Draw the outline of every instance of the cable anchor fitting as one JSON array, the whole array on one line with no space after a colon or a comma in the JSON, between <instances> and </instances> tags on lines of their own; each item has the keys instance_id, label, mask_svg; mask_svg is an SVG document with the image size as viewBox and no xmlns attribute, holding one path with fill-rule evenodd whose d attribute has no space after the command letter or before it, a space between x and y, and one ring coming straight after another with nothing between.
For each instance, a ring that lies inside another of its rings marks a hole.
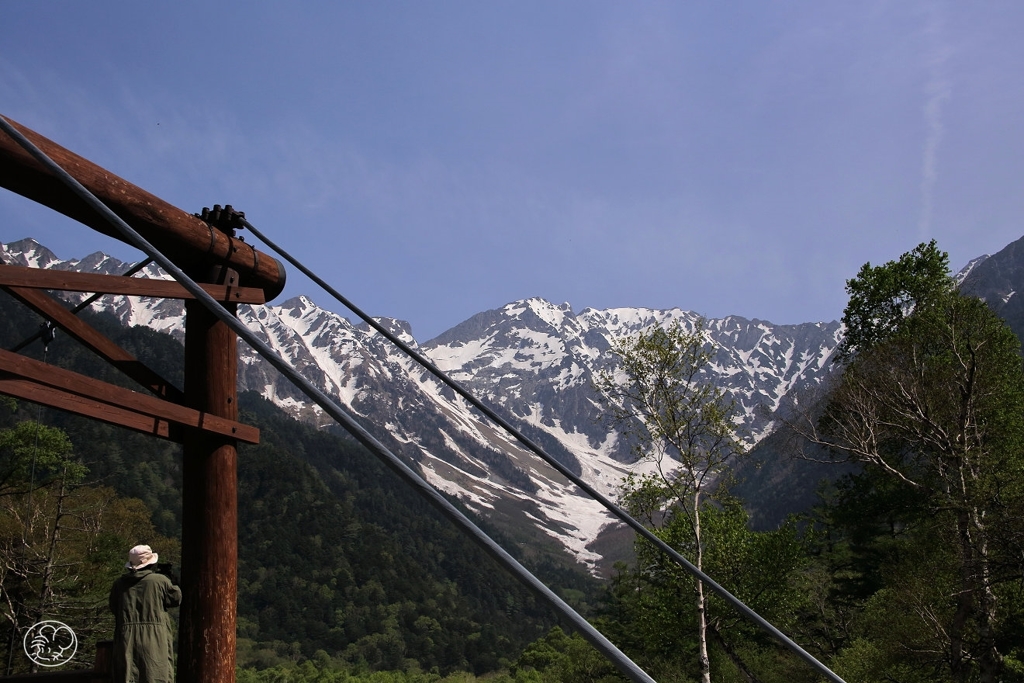
<instances>
[{"instance_id":1,"label":"cable anchor fitting","mask_svg":"<svg viewBox=\"0 0 1024 683\"><path fill-rule=\"evenodd\" d=\"M204 207L201 212L193 215L207 223L211 228L215 228L224 232L231 237L235 237L236 230L240 230L244 228L245 222L245 212L237 211L230 205L226 205L222 208L220 204L215 204L212 209ZM244 241L240 236L238 239Z\"/></svg>"},{"instance_id":2,"label":"cable anchor fitting","mask_svg":"<svg viewBox=\"0 0 1024 683\"><path fill-rule=\"evenodd\" d=\"M53 342L56 336L57 329L51 321L47 320L40 324L40 329L39 336L44 346L44 350L48 347L49 343Z\"/></svg>"}]
</instances>

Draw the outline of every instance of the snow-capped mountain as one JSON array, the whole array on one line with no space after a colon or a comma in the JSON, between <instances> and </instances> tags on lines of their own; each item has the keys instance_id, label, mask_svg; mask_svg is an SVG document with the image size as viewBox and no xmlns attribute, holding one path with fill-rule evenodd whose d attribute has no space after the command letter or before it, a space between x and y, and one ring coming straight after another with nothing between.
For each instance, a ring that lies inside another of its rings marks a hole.
<instances>
[{"instance_id":1,"label":"snow-capped mountain","mask_svg":"<svg viewBox=\"0 0 1024 683\"><path fill-rule=\"evenodd\" d=\"M1024 288L1024 238L1020 238L1005 247L995 254L972 260L960 279L962 291L966 291L984 300L1014 331L1020 339L1024 339L1024 301L1020 295Z\"/></svg>"},{"instance_id":2,"label":"snow-capped mountain","mask_svg":"<svg viewBox=\"0 0 1024 683\"><path fill-rule=\"evenodd\" d=\"M343 316L318 307L303 296L274 305L240 306L239 318L326 393L337 398L368 430L389 447L415 463L430 482L506 528L523 525L524 519L568 548L578 560L592 566L601 559L591 546L612 519L598 504L577 492L563 477L483 419L460 398L365 324L354 325ZM690 311L628 308L574 312L569 304L556 305L541 299L528 299L477 315L420 346L405 322L387 319L380 321L596 488L613 497L623 476L634 467L628 446L600 419L603 411L593 383L600 371L615 371L609 350L613 341L651 327L678 321L691 330L700 317ZM772 428L772 414L795 392L823 381L830 370L829 358L841 337L839 322L778 325L763 321L729 317L707 321L705 330L717 351L706 376L728 391L741 409L743 437L753 445ZM302 419L321 421L320 411L250 349L240 346L240 386L256 391ZM144 325L181 337L183 333L183 307L180 302L106 296L93 307L112 312L127 325ZM31 239L0 245L3 263L111 274L123 273L129 266L98 252L80 260L61 260ZM143 275L163 278L159 271L150 267Z\"/></svg>"}]
</instances>

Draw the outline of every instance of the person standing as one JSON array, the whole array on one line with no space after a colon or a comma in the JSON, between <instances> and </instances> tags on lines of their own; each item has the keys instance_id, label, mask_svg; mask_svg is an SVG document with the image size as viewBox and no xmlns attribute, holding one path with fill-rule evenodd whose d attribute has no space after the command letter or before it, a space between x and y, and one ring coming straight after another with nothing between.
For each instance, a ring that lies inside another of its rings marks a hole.
<instances>
[{"instance_id":1,"label":"person standing","mask_svg":"<svg viewBox=\"0 0 1024 683\"><path fill-rule=\"evenodd\" d=\"M167 575L156 571L159 557L148 545L137 545L128 552L127 572L115 581L110 592L109 605L115 617L114 648L112 666L114 683L174 683L173 661L174 657L171 623L168 610L181 604L181 591Z\"/></svg>"}]
</instances>

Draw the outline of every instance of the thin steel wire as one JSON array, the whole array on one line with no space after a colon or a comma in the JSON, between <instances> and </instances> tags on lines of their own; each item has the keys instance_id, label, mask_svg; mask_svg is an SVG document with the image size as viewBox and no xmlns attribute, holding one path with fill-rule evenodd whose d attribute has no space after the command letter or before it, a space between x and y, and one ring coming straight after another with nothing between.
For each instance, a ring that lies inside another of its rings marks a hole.
<instances>
[{"instance_id":1,"label":"thin steel wire","mask_svg":"<svg viewBox=\"0 0 1024 683\"><path fill-rule=\"evenodd\" d=\"M102 293L95 293L70 310L73 315L76 315L106 294ZM9 350L15 354L33 342L42 337L43 331L37 331L36 333L17 344ZM137 273L150 264L152 260L147 258L133 266L119 277L130 277Z\"/></svg>"}]
</instances>

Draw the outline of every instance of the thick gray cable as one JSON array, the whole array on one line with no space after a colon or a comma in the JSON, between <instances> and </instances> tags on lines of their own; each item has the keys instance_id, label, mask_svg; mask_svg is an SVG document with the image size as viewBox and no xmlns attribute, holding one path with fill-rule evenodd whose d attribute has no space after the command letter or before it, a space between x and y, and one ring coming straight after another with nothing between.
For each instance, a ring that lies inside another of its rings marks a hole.
<instances>
[{"instance_id":1,"label":"thick gray cable","mask_svg":"<svg viewBox=\"0 0 1024 683\"><path fill-rule=\"evenodd\" d=\"M617 648L610 641L488 536L435 489L340 408L337 404L300 374L167 258L16 129L0 115L0 128L55 174L124 236L127 241L145 253L176 280L214 315L234 331L265 359L329 414L354 437L422 495L436 508L465 532L493 558L503 565L529 588L546 601L629 679L638 683L655 683L653 679Z\"/></svg>"},{"instance_id":2,"label":"thick gray cable","mask_svg":"<svg viewBox=\"0 0 1024 683\"><path fill-rule=\"evenodd\" d=\"M272 250L285 259L401 350L510 434L521 444L557 470L582 490L600 503L614 515L655 546L696 578L704 583L738 611L770 634L820 673L835 683L845 683L842 679L812 655L720 585L617 505L595 489L558 461L532 440L465 389L462 385L442 371L431 361L404 342L374 319L368 315L291 255L265 236L244 218L242 224Z\"/></svg>"}]
</instances>

